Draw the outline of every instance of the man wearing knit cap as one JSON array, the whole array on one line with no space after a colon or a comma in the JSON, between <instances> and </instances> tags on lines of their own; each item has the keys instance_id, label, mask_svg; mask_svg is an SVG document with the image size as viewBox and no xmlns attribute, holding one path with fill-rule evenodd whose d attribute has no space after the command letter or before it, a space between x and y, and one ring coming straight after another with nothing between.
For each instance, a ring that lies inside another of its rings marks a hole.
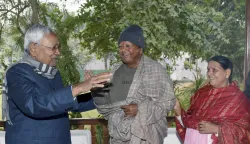
<instances>
[{"instance_id":1,"label":"man wearing knit cap","mask_svg":"<svg viewBox=\"0 0 250 144\"><path fill-rule=\"evenodd\" d=\"M143 34L143 31L139 25L131 25L121 33L118 41L119 51L119 55L122 62L115 67L112 71L113 75L109 87L92 90L92 95L98 110L108 121L108 125L111 144L162 144L164 139L167 135L167 122L166 120L167 112L173 109L175 104L175 98L172 83L165 69L161 65L161 64L149 58L143 54L145 47L145 42Z\"/></svg>"}]
</instances>

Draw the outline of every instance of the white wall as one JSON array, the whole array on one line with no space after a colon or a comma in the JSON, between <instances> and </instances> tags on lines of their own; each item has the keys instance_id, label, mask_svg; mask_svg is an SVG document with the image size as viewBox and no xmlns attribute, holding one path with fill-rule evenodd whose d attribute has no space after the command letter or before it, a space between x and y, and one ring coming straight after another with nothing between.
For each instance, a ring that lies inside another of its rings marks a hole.
<instances>
[{"instance_id":1,"label":"white wall","mask_svg":"<svg viewBox=\"0 0 250 144\"><path fill-rule=\"evenodd\" d=\"M176 65L174 67L173 65L174 72L170 75L172 76L170 76L172 80L189 80L194 81L195 79L196 72L195 69L195 65L193 65L193 69L192 70L188 69L186 70L184 67L184 62L186 58L190 58L191 57L187 54L183 54L183 56L182 57L177 59L176 61ZM195 61L197 65L197 69L198 67L200 70L200 72L202 76L206 76L207 66L207 62L200 60L202 59L199 59L195 60Z\"/></svg>"},{"instance_id":2,"label":"white wall","mask_svg":"<svg viewBox=\"0 0 250 144\"><path fill-rule=\"evenodd\" d=\"M96 60L93 60L86 65L85 69L88 70L104 70L105 68L105 64L103 59L99 60L95 59ZM110 66L109 62L110 63L109 59L107 63L107 68L111 67Z\"/></svg>"}]
</instances>

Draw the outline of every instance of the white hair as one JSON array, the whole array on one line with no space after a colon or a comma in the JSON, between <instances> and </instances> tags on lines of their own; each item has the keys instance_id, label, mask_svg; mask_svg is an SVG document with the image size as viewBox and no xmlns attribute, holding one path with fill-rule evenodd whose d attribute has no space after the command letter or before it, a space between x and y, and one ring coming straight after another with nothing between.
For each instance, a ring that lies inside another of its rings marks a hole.
<instances>
[{"instance_id":1,"label":"white hair","mask_svg":"<svg viewBox=\"0 0 250 144\"><path fill-rule=\"evenodd\" d=\"M33 25L26 31L24 41L24 53L28 54L30 53L29 50L29 45L32 43L37 43L39 44L41 39L43 38L45 34L54 33L49 27L39 24L34 24L36 25Z\"/></svg>"}]
</instances>

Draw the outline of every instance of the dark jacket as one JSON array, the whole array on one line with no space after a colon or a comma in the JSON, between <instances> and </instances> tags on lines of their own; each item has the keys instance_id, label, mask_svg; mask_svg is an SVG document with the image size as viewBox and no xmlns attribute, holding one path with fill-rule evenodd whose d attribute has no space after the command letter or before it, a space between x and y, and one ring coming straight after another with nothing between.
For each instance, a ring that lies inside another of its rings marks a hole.
<instances>
[{"instance_id":1,"label":"dark jacket","mask_svg":"<svg viewBox=\"0 0 250 144\"><path fill-rule=\"evenodd\" d=\"M9 69L6 75L8 84L8 99L10 118L13 125L6 123L6 144L71 144L70 133L70 128L68 114L68 110L85 111L90 110L95 108L94 104L92 99L86 102L78 103L77 100L74 100L72 95L71 86L64 87L59 71L56 75L54 79L48 79L36 73L30 65L21 63L14 66Z\"/></svg>"}]
</instances>

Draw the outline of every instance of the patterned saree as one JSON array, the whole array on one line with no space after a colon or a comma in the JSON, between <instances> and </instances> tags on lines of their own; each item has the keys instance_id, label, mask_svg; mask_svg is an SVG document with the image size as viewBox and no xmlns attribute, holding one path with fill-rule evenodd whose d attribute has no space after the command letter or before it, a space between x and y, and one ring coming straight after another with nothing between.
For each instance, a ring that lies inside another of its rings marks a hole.
<instances>
[{"instance_id":1,"label":"patterned saree","mask_svg":"<svg viewBox=\"0 0 250 144\"><path fill-rule=\"evenodd\" d=\"M213 141L213 144L246 144L250 143L249 137L250 127L250 104L247 98L243 93L237 86L236 82L232 82L229 86L221 88L214 88L210 85L206 85L198 90L191 98L191 104L190 108L185 112L183 109L181 117L185 127L182 126L177 119L176 122L176 128L179 135L184 142L185 136L186 128L190 128L193 129L198 130L198 123L203 120L204 121L208 121L213 123L219 125L219 133L216 137L214 133L210 136Z\"/></svg>"}]
</instances>

